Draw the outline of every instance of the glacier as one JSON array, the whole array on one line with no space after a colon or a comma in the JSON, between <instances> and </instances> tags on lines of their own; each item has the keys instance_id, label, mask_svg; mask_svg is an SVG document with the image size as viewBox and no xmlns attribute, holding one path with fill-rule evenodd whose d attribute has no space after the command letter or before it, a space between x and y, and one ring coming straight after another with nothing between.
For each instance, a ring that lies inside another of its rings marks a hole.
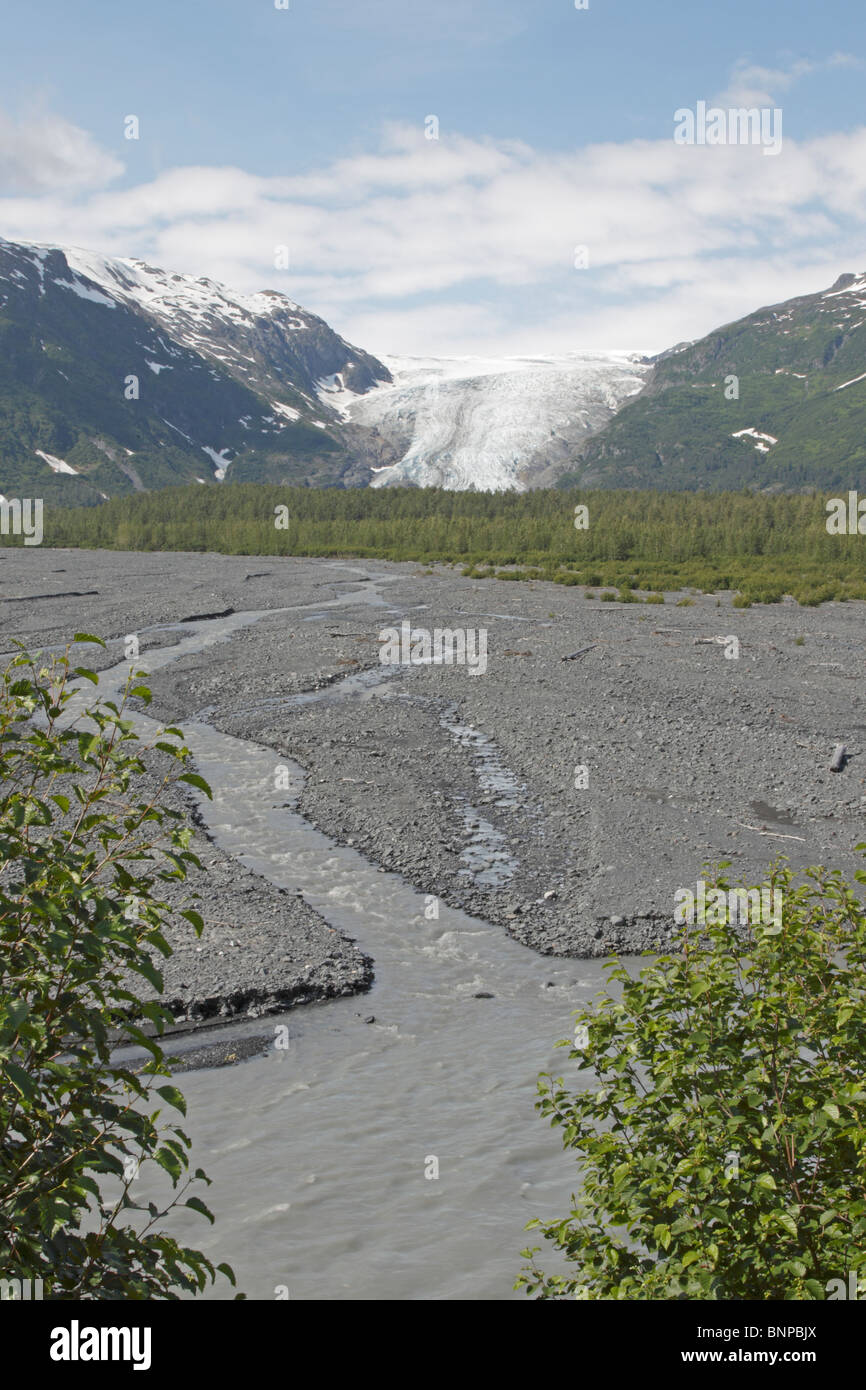
<instances>
[{"instance_id":1,"label":"glacier","mask_svg":"<svg viewBox=\"0 0 866 1390\"><path fill-rule=\"evenodd\" d=\"M519 357L380 357L394 380L359 395L345 389L338 378L319 382L319 398L345 419L376 430L403 452L397 461L372 470L372 487L410 484L460 490L519 490L549 484L571 463L580 444L603 427L624 402L642 389L651 366L638 352L574 351L562 354Z\"/></svg>"}]
</instances>

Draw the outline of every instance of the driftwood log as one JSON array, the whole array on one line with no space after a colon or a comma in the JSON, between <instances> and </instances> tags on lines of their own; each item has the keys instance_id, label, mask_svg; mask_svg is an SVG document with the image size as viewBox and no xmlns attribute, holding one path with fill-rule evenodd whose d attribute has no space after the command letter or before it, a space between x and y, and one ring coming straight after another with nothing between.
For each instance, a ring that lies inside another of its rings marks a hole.
<instances>
[{"instance_id":1,"label":"driftwood log","mask_svg":"<svg viewBox=\"0 0 866 1390\"><path fill-rule=\"evenodd\" d=\"M830 769L834 771L842 771L846 762L846 746L840 743L835 746L830 765Z\"/></svg>"},{"instance_id":2,"label":"driftwood log","mask_svg":"<svg viewBox=\"0 0 866 1390\"><path fill-rule=\"evenodd\" d=\"M587 653L599 644L592 644L571 654L561 657L561 661L568 661L576 659Z\"/></svg>"}]
</instances>

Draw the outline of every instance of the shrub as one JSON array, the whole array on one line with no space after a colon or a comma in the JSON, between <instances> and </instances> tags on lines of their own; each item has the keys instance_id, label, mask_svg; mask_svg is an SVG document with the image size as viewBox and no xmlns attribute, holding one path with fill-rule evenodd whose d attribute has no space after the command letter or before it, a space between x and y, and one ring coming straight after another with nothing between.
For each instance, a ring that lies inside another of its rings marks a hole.
<instances>
[{"instance_id":1,"label":"shrub","mask_svg":"<svg viewBox=\"0 0 866 1390\"><path fill-rule=\"evenodd\" d=\"M158 895L158 881L184 880L188 865L201 866L188 847L192 833L180 812L159 807L159 797L138 794L135 784L145 770L136 734L124 711L129 696L151 697L131 672L120 707L111 702L87 704L72 688L72 675L98 686L98 675L82 666L71 670L68 651L41 668L22 651L6 669L0 685L0 1135L0 1271L6 1278L43 1279L52 1297L67 1299L176 1299L180 1292L197 1293L216 1278L214 1266L200 1252L181 1246L161 1226L195 1181L209 1181L200 1169L189 1177L189 1140L180 1126L160 1119L166 1107L185 1113L184 1098L173 1084L157 1084L171 1073L158 1039L172 1016L159 1003L138 993L139 981L163 991L154 955L171 955L163 930L170 908ZM151 1161L166 1171L177 1194L162 1208L137 1204L129 1191L140 1166ZM171 779L208 789L201 778L185 769L190 755L179 729L162 730L155 745L177 765ZM117 1064L113 1048L132 1043L146 1050L146 1063ZM182 1203L213 1220L197 1195ZM190 908L182 913L200 933L202 919ZM231 1268L223 1263L217 1268L234 1283Z\"/></svg>"},{"instance_id":2,"label":"shrub","mask_svg":"<svg viewBox=\"0 0 866 1390\"><path fill-rule=\"evenodd\" d=\"M737 925L726 908L716 914L724 920L677 928L671 952L651 961L636 979L616 960L609 969L615 989L578 1014L574 1042L561 1042L581 1071L594 1073L595 1085L570 1092L561 1079L541 1077L537 1109L562 1131L563 1146L574 1151L581 1165L582 1190L565 1220L530 1222L577 1268L574 1277L542 1274L531 1251L517 1286L541 1298L629 1299L822 1300L851 1274L866 1275L866 1085L862 1079L866 1038L866 911L837 873L810 869L797 887L784 865L776 865L769 883L783 897L771 923ZM726 895L731 886L720 877L715 884Z\"/></svg>"}]
</instances>

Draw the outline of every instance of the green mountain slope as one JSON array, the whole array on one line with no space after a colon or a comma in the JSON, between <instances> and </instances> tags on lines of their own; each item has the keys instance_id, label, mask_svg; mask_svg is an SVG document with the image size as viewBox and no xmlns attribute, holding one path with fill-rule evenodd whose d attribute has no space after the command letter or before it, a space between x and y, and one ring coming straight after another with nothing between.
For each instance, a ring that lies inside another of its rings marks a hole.
<instances>
[{"instance_id":1,"label":"green mountain slope","mask_svg":"<svg viewBox=\"0 0 866 1390\"><path fill-rule=\"evenodd\" d=\"M866 478L866 276L844 275L830 290L765 308L698 341L660 356L643 391L623 406L605 428L590 440L558 485L679 489L798 489L812 487L834 490L859 487ZM734 384L725 379L737 377L738 398L733 398Z\"/></svg>"}]
</instances>

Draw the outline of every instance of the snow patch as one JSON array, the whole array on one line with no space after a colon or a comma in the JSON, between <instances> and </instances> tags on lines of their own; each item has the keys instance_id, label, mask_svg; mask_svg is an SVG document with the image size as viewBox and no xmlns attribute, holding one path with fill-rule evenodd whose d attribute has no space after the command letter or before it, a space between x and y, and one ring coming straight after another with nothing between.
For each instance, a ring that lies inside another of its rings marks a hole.
<instances>
[{"instance_id":1,"label":"snow patch","mask_svg":"<svg viewBox=\"0 0 866 1390\"><path fill-rule=\"evenodd\" d=\"M71 475L75 476L79 476L78 470L75 469L66 462L40 450L35 450L36 455L42 458L51 468L53 472Z\"/></svg>"},{"instance_id":2,"label":"snow patch","mask_svg":"<svg viewBox=\"0 0 866 1390\"><path fill-rule=\"evenodd\" d=\"M49 252L40 250L34 248L32 254L29 252L25 253L30 261L37 269L39 276L39 290L40 296L44 296L45 292L45 270L44 261Z\"/></svg>"},{"instance_id":3,"label":"snow patch","mask_svg":"<svg viewBox=\"0 0 866 1390\"><path fill-rule=\"evenodd\" d=\"M201 446L203 451L209 456L215 465L215 477L221 481L225 478L226 472L232 461L225 457L231 450L224 448L218 452L211 447L207 446Z\"/></svg>"},{"instance_id":4,"label":"snow patch","mask_svg":"<svg viewBox=\"0 0 866 1390\"><path fill-rule=\"evenodd\" d=\"M188 435L178 427L164 417L159 417L167 425L178 433L190 443L194 444L195 441Z\"/></svg>"},{"instance_id":5,"label":"snow patch","mask_svg":"<svg viewBox=\"0 0 866 1390\"><path fill-rule=\"evenodd\" d=\"M70 290L80 298L112 309L116 307L115 301L107 296L77 280L67 281L55 278L54 283L58 286Z\"/></svg>"},{"instance_id":6,"label":"snow patch","mask_svg":"<svg viewBox=\"0 0 866 1390\"><path fill-rule=\"evenodd\" d=\"M758 431L753 427L749 427L733 433L731 437L736 438L740 438L746 436L756 441L755 446L756 450L764 453L768 452L768 445L774 445L778 443L778 439L768 434Z\"/></svg>"}]
</instances>

